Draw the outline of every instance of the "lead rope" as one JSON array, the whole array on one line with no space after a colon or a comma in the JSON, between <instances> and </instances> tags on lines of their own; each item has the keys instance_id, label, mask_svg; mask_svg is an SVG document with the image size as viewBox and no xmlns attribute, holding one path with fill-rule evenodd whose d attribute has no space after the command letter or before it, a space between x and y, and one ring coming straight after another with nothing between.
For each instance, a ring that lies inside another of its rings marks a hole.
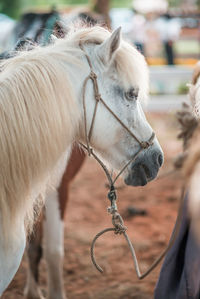
<instances>
[{"instance_id":1,"label":"lead rope","mask_svg":"<svg viewBox=\"0 0 200 299\"><path fill-rule=\"evenodd\" d=\"M180 225L182 213L181 214L184 192L184 188L182 191L181 201L180 204L179 211L174 231L168 245L164 251L160 255L145 273L141 274L137 258L134 247L131 242L126 231L127 229L124 225L123 219L118 212L116 201L117 201L117 197L115 187L114 185L119 177L121 175L131 162L135 161L139 154L144 150L151 146L155 137L154 131L148 141L140 141L135 135L119 118L110 108L104 101L100 95L98 86L97 77L93 70L91 62L89 57L85 51L81 43L78 44L84 53L90 67L90 73L85 79L83 85L83 101L84 121L84 125L86 145L79 143L87 151L89 156L93 156L97 162L101 165L106 175L109 182L110 190L108 194L108 198L112 206L108 207L108 211L112 216L112 221L113 227L105 229L99 232L94 238L91 245L91 258L94 265L99 272L103 273L103 269L97 264L94 252L95 242L96 244L97 239L105 233L113 230L115 234L123 234L125 239L127 242L130 249L134 264L137 275L139 279L142 279L148 275L160 262L172 246L176 238ZM101 160L94 152L90 144L93 129L97 110L100 101L105 107L114 117L129 133L139 144L140 148L133 158L128 161L118 174L114 180L113 179L104 163ZM95 105L92 119L89 131L89 134L87 131L87 119L85 97L87 82L92 79L95 99L96 101Z\"/></svg>"},{"instance_id":2,"label":"lead rope","mask_svg":"<svg viewBox=\"0 0 200 299\"><path fill-rule=\"evenodd\" d=\"M183 200L185 191L183 187L181 193L181 198L179 208L177 219L175 225L175 227L170 240L167 246L164 250L147 270L143 273L141 273L139 265L134 246L130 240L128 235L126 232L127 228L124 225L123 219L117 210L116 199L116 195L115 190L111 191L114 192L115 196L114 197L112 193L112 196L114 198L111 202L111 207L108 208L108 212L112 215L112 223L114 227L110 228L107 228L99 232L94 238L91 245L91 259L94 265L99 272L102 273L104 272L102 268L100 267L96 261L94 250L97 239L104 234L113 230L115 234L122 234L127 242L133 259L134 265L138 279L142 280L143 279L155 269L157 265L161 262L164 257L171 248L173 245L179 232L181 223L183 208ZM110 196L111 190L108 194L108 199Z\"/></svg>"}]
</instances>

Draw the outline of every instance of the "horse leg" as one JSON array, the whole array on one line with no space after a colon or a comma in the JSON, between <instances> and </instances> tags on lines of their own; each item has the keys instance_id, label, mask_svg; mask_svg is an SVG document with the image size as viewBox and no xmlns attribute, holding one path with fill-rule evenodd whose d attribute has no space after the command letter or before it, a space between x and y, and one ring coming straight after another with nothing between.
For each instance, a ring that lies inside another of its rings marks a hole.
<instances>
[{"instance_id":1,"label":"horse leg","mask_svg":"<svg viewBox=\"0 0 200 299\"><path fill-rule=\"evenodd\" d=\"M74 179L74 178L82 166L86 156L85 155L84 151L81 149L76 145L75 145L72 152L66 169L63 175L61 183L58 189L59 195L59 203L61 214L61 218L64 219L65 212L68 200L69 194L68 195L70 182Z\"/></svg>"},{"instance_id":2,"label":"horse leg","mask_svg":"<svg viewBox=\"0 0 200 299\"><path fill-rule=\"evenodd\" d=\"M65 297L63 285L63 265L64 247L63 243L64 235L64 224L62 219L61 219L59 206L58 191L53 189L48 195L46 203L46 209L44 225L44 253L47 264L48 278L48 299L64 299Z\"/></svg>"},{"instance_id":3,"label":"horse leg","mask_svg":"<svg viewBox=\"0 0 200 299\"><path fill-rule=\"evenodd\" d=\"M57 298L56 299L65 298L65 293L63 285L63 268L64 246L64 214L68 200L69 194L69 184L79 170L85 158L84 152L77 147L74 147L68 164L63 176L61 183L58 189L53 191L48 197L46 205L46 215L44 228L45 242L45 254L47 262L48 270L48 279L49 291L48 289L49 299Z\"/></svg>"},{"instance_id":4,"label":"horse leg","mask_svg":"<svg viewBox=\"0 0 200 299\"><path fill-rule=\"evenodd\" d=\"M34 227L33 232L29 238L29 241L27 245L28 268L27 275L27 279L26 286L24 292L25 298L28 299L42 299L43 297L40 290L38 285L39 279L39 264L42 257L42 241L43 229L42 224L43 216L42 213L40 217L38 220L35 224Z\"/></svg>"},{"instance_id":5,"label":"horse leg","mask_svg":"<svg viewBox=\"0 0 200 299\"><path fill-rule=\"evenodd\" d=\"M26 236L24 226L24 222L23 222L19 224L19 227L15 227L16 231L14 239L9 239L9 238L5 241L3 237L3 233L1 230L1 225L0 228L0 297L11 281L16 273L20 265L21 261L24 251L26 243Z\"/></svg>"}]
</instances>

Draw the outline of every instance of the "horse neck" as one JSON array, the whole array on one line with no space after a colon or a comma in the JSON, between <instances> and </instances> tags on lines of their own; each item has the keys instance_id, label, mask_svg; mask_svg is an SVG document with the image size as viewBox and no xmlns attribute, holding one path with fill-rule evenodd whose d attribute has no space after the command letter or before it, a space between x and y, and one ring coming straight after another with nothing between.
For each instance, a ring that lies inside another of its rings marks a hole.
<instances>
[{"instance_id":1,"label":"horse neck","mask_svg":"<svg viewBox=\"0 0 200 299\"><path fill-rule=\"evenodd\" d=\"M80 108L77 104L78 102L76 88L76 83L78 79L74 82L70 75L74 69L77 77L78 67L73 69L73 64L62 62L62 55L44 50L37 49L33 54L28 52L5 62L5 72L0 73L1 84L0 89L0 103L1 151L0 160L1 168L0 187L1 191L0 204L0 210L2 215L1 224L3 228L4 234L10 236L15 234L16 223L27 215L27 223L31 225L32 221L33 203L35 199L31 195L32 190L47 180L49 174L53 171L59 160L73 142L78 130L80 119ZM10 115L13 117L5 117L5 115ZM34 55L37 51L38 55Z\"/></svg>"},{"instance_id":2,"label":"horse neck","mask_svg":"<svg viewBox=\"0 0 200 299\"><path fill-rule=\"evenodd\" d=\"M93 87L91 89L91 79L84 87L84 83L86 79L89 75L91 70L87 60L85 54L81 53L81 57L79 52L77 57L80 63L69 63L69 61L66 65L66 70L67 74L70 79L70 84L72 85L72 89L74 93L74 99L76 103L79 108L80 118L78 131L76 137L79 141L83 139L84 138L85 139L85 132L83 132L84 122L83 100L84 93L85 95L86 109L89 117L89 114L93 113L93 106L95 102L94 100ZM83 134L84 136L82 139ZM92 101L89 100L92 99Z\"/></svg>"},{"instance_id":3,"label":"horse neck","mask_svg":"<svg viewBox=\"0 0 200 299\"><path fill-rule=\"evenodd\" d=\"M17 142L20 146L22 135L25 142L29 146L29 150L22 156L21 147L16 149L16 153L12 153L20 156L16 160L24 159L30 155L31 159L27 159L25 164L37 157L39 167L38 172L35 168L36 173L43 173L52 169L59 158L64 153L74 140L79 126L80 112L77 103L76 85L70 76L73 65L67 63L63 64L62 55L51 52L45 52L38 50L38 59L34 59L34 53L26 53L7 62L5 66L5 79L2 71L2 82L0 90L0 115L7 111L7 115L15 111L13 118L7 120L7 126L2 133L2 144L4 138L10 132L16 131L16 136L10 135L10 147ZM5 150L5 156L7 157L7 150ZM31 174L34 178L34 173ZM7 133L7 127L9 128Z\"/></svg>"}]
</instances>

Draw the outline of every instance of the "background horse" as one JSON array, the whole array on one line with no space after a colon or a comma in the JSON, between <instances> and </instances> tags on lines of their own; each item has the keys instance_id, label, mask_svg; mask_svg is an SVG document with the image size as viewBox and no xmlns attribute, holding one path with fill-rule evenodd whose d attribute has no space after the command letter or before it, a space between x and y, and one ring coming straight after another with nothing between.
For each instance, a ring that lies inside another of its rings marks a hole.
<instances>
[{"instance_id":1,"label":"background horse","mask_svg":"<svg viewBox=\"0 0 200 299\"><path fill-rule=\"evenodd\" d=\"M79 20L91 25L95 25L98 23L105 24L105 19L102 15L96 14L89 12L78 12L61 15L57 10L53 9L49 12L43 13L34 12L30 12L23 14L18 22L12 21L12 25L8 31L2 33L2 38L0 38L0 47L1 51L9 51L14 48L19 39L25 38L30 39L39 44L44 45L48 44L52 33L57 37L64 37L66 33L68 25Z\"/></svg>"},{"instance_id":2,"label":"background horse","mask_svg":"<svg viewBox=\"0 0 200 299\"><path fill-rule=\"evenodd\" d=\"M192 83L190 85L189 95L192 105L183 104L183 108L178 114L178 119L180 124L181 130L179 137L183 139L184 153L182 156L182 162L183 172L185 177L183 182L188 191L184 198L181 209L182 211L180 215L181 219L181 225L174 243L172 247L168 252L163 263L155 291L155 299L170 299L179 298L183 299L190 298L200 298L200 265L199 252L200 246L198 241L200 240L199 234L200 220L200 206L199 202L200 194L199 184L200 170L200 133L199 114L200 92L200 66L198 63L193 73Z\"/></svg>"},{"instance_id":3,"label":"background horse","mask_svg":"<svg viewBox=\"0 0 200 299\"><path fill-rule=\"evenodd\" d=\"M200 241L199 231L200 223L200 206L199 202L200 196L199 180L200 174L200 127L199 123L200 115L200 62L198 62L194 70L192 81L192 84L189 85L190 89L189 94L192 105L194 115L198 121L198 125L190 142L189 153L184 168L185 173L189 183L189 190L190 197L189 206L192 220L194 229L197 237Z\"/></svg>"},{"instance_id":4,"label":"background horse","mask_svg":"<svg viewBox=\"0 0 200 299\"><path fill-rule=\"evenodd\" d=\"M0 185L1 189L0 206L1 215L0 254L0 294L6 288L19 266L25 245L25 239L24 220L27 226L31 227L33 216L35 200L45 194L46 190L53 190L59 183L69 155L70 146L74 140L85 142L87 137L85 133L90 127L93 117L93 113L95 105L93 85L89 81L86 88L84 81L94 78L91 74L91 68L95 70L98 78L98 86L101 96L94 123L90 144L109 165L116 169L121 169L126 163L130 162L123 175L126 183L134 186L146 184L155 178L163 160L163 155L157 139L146 149L142 147L152 137L152 130L145 118L138 98L146 97L148 86L147 68L144 59L137 50L121 40L120 30L116 30L112 35L105 29L98 27L80 29L74 27L65 39L57 41L52 45L42 48L38 47L32 51L21 53L17 56L6 61L1 65L2 69L0 76L1 154L0 158L1 168ZM84 84L87 97L83 99L83 86ZM111 112L115 113L122 122L118 122ZM102 102L103 97L111 110ZM137 153L137 160L131 161ZM80 49L80 41L84 49ZM83 100L85 100L85 105L83 110Z\"/></svg>"}]
</instances>

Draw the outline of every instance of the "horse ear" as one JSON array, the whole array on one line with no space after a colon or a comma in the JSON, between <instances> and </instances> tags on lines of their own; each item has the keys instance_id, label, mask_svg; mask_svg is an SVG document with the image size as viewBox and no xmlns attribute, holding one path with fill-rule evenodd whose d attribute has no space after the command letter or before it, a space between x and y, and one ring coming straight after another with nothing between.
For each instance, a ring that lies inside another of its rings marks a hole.
<instances>
[{"instance_id":1,"label":"horse ear","mask_svg":"<svg viewBox=\"0 0 200 299\"><path fill-rule=\"evenodd\" d=\"M119 28L115 30L109 38L105 40L102 44L98 46L97 53L105 64L110 64L111 61L120 45L121 39L121 27L119 27Z\"/></svg>"}]
</instances>

